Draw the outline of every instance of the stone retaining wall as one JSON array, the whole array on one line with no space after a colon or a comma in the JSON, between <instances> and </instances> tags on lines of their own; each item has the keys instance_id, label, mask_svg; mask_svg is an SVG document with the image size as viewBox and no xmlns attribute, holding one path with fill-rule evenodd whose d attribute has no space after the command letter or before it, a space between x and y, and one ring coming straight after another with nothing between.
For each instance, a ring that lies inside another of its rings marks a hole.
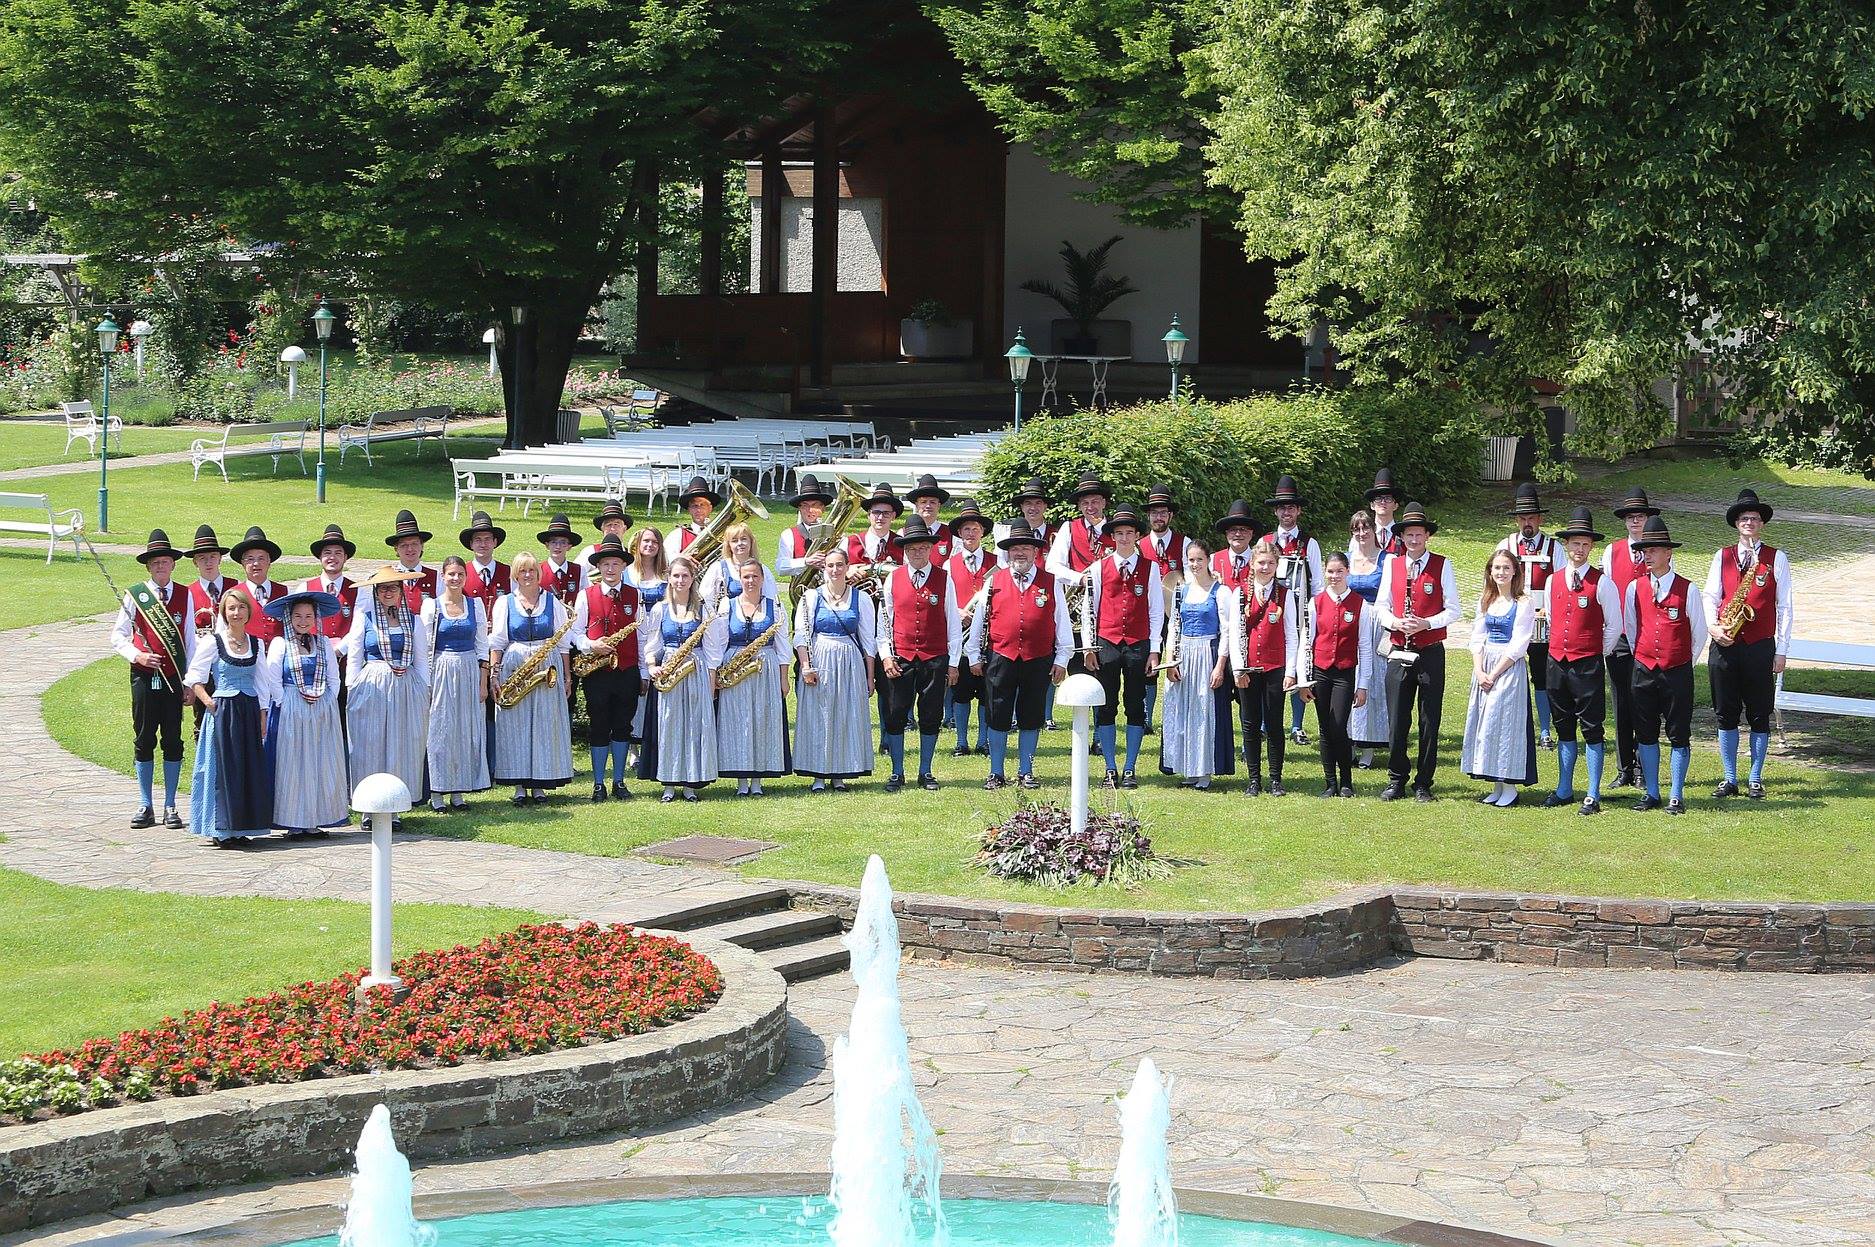
<instances>
[{"instance_id":1,"label":"stone retaining wall","mask_svg":"<svg viewBox=\"0 0 1875 1247\"><path fill-rule=\"evenodd\" d=\"M83 1113L71 1117L0 1128L0 1233L191 1189L324 1171L350 1165L352 1148L373 1105L387 1103L401 1148L418 1159L510 1151L565 1138L651 1126L736 1100L766 1083L783 1066L787 1044L786 988L780 976L754 954L724 942L681 934L722 971L725 993L708 1011L668 1027L588 1047L443 1069L387 1072L239 1089Z\"/></svg>"},{"instance_id":2,"label":"stone retaining wall","mask_svg":"<svg viewBox=\"0 0 1875 1247\"><path fill-rule=\"evenodd\" d=\"M1089 972L1130 972L1237 979L1309 977L1360 968L1392 953L1576 967L1822 972L1875 971L1875 903L1818 904L1635 900L1417 889L1366 889L1305 907L1247 915L1111 910L1083 911L904 894L895 900L902 942L909 955L972 964ZM787 883L794 906L834 912L850 928L857 899L855 890L809 883Z\"/></svg>"}]
</instances>

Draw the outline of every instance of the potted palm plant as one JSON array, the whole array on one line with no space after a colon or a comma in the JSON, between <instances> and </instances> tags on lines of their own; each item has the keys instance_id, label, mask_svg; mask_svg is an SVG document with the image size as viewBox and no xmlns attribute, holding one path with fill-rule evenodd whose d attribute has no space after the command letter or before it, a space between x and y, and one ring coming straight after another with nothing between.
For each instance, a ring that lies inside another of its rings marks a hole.
<instances>
[{"instance_id":1,"label":"potted palm plant","mask_svg":"<svg viewBox=\"0 0 1875 1247\"><path fill-rule=\"evenodd\" d=\"M1124 296L1138 292L1127 278L1106 273L1110 250L1122 239L1119 234L1084 252L1065 240L1060 249L1067 280L1064 288L1039 278L1022 282L1022 289L1045 296L1061 306L1067 317L1051 322L1051 334L1060 353L1071 355L1130 355L1131 321L1102 319L1100 315Z\"/></svg>"},{"instance_id":2,"label":"potted palm plant","mask_svg":"<svg viewBox=\"0 0 1875 1247\"><path fill-rule=\"evenodd\" d=\"M974 324L970 318L954 316L940 300L926 298L915 303L906 317L901 320L901 355L909 359L967 358L972 354L974 343Z\"/></svg>"}]
</instances>

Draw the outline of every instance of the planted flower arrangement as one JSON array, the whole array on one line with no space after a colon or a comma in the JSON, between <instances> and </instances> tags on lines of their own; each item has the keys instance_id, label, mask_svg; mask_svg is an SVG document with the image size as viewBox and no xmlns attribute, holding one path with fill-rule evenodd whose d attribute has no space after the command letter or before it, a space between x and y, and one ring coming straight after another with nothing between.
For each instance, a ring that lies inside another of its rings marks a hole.
<instances>
[{"instance_id":1,"label":"planted flower arrangement","mask_svg":"<svg viewBox=\"0 0 1875 1247\"><path fill-rule=\"evenodd\" d=\"M386 988L375 988L353 1003L361 971L227 1004L219 1002L151 1027L86 1042L75 1048L0 1063L0 1120L18 1121L170 1095L190 1095L226 1087L287 1082L379 1070L439 1067L605 1042L685 1018L706 1009L722 992L721 974L705 956L678 940L585 922L575 927L531 924L467 947L422 952L396 962L393 970L410 989L400 1001Z\"/></svg>"},{"instance_id":2,"label":"planted flower arrangement","mask_svg":"<svg viewBox=\"0 0 1875 1247\"><path fill-rule=\"evenodd\" d=\"M1077 835L1073 830L1070 810L1058 803L1038 801L1023 803L1010 818L986 828L976 861L993 876L1059 888L1078 883L1113 883L1125 887L1172 873L1170 863L1156 855L1139 819L1127 811L1090 812L1083 831Z\"/></svg>"}]
</instances>

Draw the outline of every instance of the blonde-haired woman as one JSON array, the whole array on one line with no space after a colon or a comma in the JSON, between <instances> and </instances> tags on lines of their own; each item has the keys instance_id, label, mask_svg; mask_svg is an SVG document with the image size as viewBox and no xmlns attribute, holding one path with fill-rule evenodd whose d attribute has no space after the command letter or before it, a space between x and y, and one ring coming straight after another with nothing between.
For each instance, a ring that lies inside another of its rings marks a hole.
<instances>
[{"instance_id":1,"label":"blonde-haired woman","mask_svg":"<svg viewBox=\"0 0 1875 1247\"><path fill-rule=\"evenodd\" d=\"M542 590L540 563L531 552L523 552L514 559L510 571L512 590L497 602L490 631L491 694L497 697L527 662L540 655L536 670L559 670L558 686L548 689L543 682L510 706L497 705L494 729L493 780L513 786L512 804L545 803L546 789L564 786L573 779L570 714L564 687L571 677L564 660L571 647L570 637L559 634L570 618L559 596Z\"/></svg>"},{"instance_id":2,"label":"blonde-haired woman","mask_svg":"<svg viewBox=\"0 0 1875 1247\"><path fill-rule=\"evenodd\" d=\"M441 811L447 794L450 806L461 807L465 793L484 791L491 786L487 707L489 696L489 620L484 616L482 599L467 594L467 561L452 553L443 562L438 596L422 603L422 625L432 651L431 703L427 739L427 758L432 810Z\"/></svg>"},{"instance_id":3,"label":"blonde-haired woman","mask_svg":"<svg viewBox=\"0 0 1875 1247\"><path fill-rule=\"evenodd\" d=\"M430 661L428 638L406 596L405 584L419 580L419 573L384 567L360 584L351 628L345 642L347 736L351 776L357 781L379 772L396 775L406 786L414 803L425 796L429 699Z\"/></svg>"},{"instance_id":4,"label":"blonde-haired woman","mask_svg":"<svg viewBox=\"0 0 1875 1247\"><path fill-rule=\"evenodd\" d=\"M1462 770L1475 779L1492 781L1492 789L1479 801L1506 808L1517 803L1520 788L1536 781L1536 748L1527 653L1535 631L1534 597L1524 591L1523 568L1511 551L1499 549L1489 559L1470 644L1473 661L1473 677L1461 755Z\"/></svg>"},{"instance_id":5,"label":"blonde-haired woman","mask_svg":"<svg viewBox=\"0 0 1875 1247\"><path fill-rule=\"evenodd\" d=\"M639 775L662 783L661 801L669 803L681 792L684 801L699 801L701 789L718 778L718 737L715 719L714 674L723 657L724 631L720 617L712 620L698 587L699 568L688 556L679 555L670 562L667 595L650 613L640 633L647 634L639 650L650 682L657 734L642 747ZM700 630L704 636L690 647L687 659L694 667L665 691L656 688L658 679L675 673L675 652L689 644Z\"/></svg>"},{"instance_id":6,"label":"blonde-haired woman","mask_svg":"<svg viewBox=\"0 0 1875 1247\"><path fill-rule=\"evenodd\" d=\"M742 592L728 602L722 616L725 663L743 654L755 665L754 674L732 687L720 689L717 701L718 747L721 774L738 779L737 796L763 796L762 779L787 775L791 769L785 690L785 672L793 657L787 611L774 596L762 590L763 565L751 558L739 568Z\"/></svg>"},{"instance_id":7,"label":"blonde-haired woman","mask_svg":"<svg viewBox=\"0 0 1875 1247\"><path fill-rule=\"evenodd\" d=\"M261 641L248 633L253 606L247 594L226 592L215 607L215 621L209 638L198 637L184 681L192 699L204 709L193 774L190 807L190 829L220 849L244 843L249 837L267 835L273 826L273 778L264 753L266 709L277 699L270 666L262 660Z\"/></svg>"},{"instance_id":8,"label":"blonde-haired woman","mask_svg":"<svg viewBox=\"0 0 1875 1247\"><path fill-rule=\"evenodd\" d=\"M647 619L652 609L666 597L668 569L664 534L656 526L646 525L633 532L625 544L629 557L623 580L638 590L641 610ZM655 738L655 716L651 711L651 693L640 697L634 713L630 737L641 762L648 737ZM647 777L641 764L636 772L641 778Z\"/></svg>"},{"instance_id":9,"label":"blonde-haired woman","mask_svg":"<svg viewBox=\"0 0 1875 1247\"><path fill-rule=\"evenodd\" d=\"M700 591L703 601L712 614L723 614L728 604L737 600L742 591L741 567L750 562L760 563L756 542L751 528L746 522L738 522L725 530L721 547L722 556L702 573ZM767 598L777 597L777 582L771 571L762 564L762 597Z\"/></svg>"}]
</instances>

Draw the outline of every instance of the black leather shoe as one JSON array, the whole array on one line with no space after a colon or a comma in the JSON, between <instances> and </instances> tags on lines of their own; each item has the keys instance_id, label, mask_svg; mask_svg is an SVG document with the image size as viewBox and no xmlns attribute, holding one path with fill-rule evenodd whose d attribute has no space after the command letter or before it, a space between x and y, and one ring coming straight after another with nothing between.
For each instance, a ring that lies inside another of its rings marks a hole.
<instances>
[{"instance_id":1,"label":"black leather shoe","mask_svg":"<svg viewBox=\"0 0 1875 1247\"><path fill-rule=\"evenodd\" d=\"M1712 795L1714 799L1723 799L1739 795L1739 789L1735 781L1724 780L1714 787Z\"/></svg>"},{"instance_id":2,"label":"black leather shoe","mask_svg":"<svg viewBox=\"0 0 1875 1247\"><path fill-rule=\"evenodd\" d=\"M1749 782L1746 792L1749 799L1754 800L1761 800L1765 798L1766 792L1765 787L1762 782Z\"/></svg>"},{"instance_id":3,"label":"black leather shoe","mask_svg":"<svg viewBox=\"0 0 1875 1247\"><path fill-rule=\"evenodd\" d=\"M1617 773L1613 786L1617 788L1626 787L1640 787L1638 770L1631 768L1622 768Z\"/></svg>"},{"instance_id":4,"label":"black leather shoe","mask_svg":"<svg viewBox=\"0 0 1875 1247\"><path fill-rule=\"evenodd\" d=\"M896 774L889 777L883 786L886 793L895 793L901 790L904 786L904 776Z\"/></svg>"},{"instance_id":5,"label":"black leather shoe","mask_svg":"<svg viewBox=\"0 0 1875 1247\"><path fill-rule=\"evenodd\" d=\"M1016 782L1019 788L1030 791L1038 790L1041 786L1032 774L1024 773L1018 775Z\"/></svg>"},{"instance_id":6,"label":"black leather shoe","mask_svg":"<svg viewBox=\"0 0 1875 1247\"><path fill-rule=\"evenodd\" d=\"M630 800L634 796L623 780L615 780L611 787L611 795L614 800Z\"/></svg>"},{"instance_id":7,"label":"black leather shoe","mask_svg":"<svg viewBox=\"0 0 1875 1247\"><path fill-rule=\"evenodd\" d=\"M1379 799L1385 802L1397 801L1405 796L1405 790L1403 786L1396 783L1390 783L1379 793Z\"/></svg>"},{"instance_id":8,"label":"black leather shoe","mask_svg":"<svg viewBox=\"0 0 1875 1247\"><path fill-rule=\"evenodd\" d=\"M983 784L984 791L996 791L1002 789L1006 783L1004 776L992 774L986 778Z\"/></svg>"},{"instance_id":9,"label":"black leather shoe","mask_svg":"<svg viewBox=\"0 0 1875 1247\"><path fill-rule=\"evenodd\" d=\"M1244 795L1251 797L1255 797L1260 795L1262 790L1261 781L1257 778L1251 778L1245 781L1244 790Z\"/></svg>"},{"instance_id":10,"label":"black leather shoe","mask_svg":"<svg viewBox=\"0 0 1875 1247\"><path fill-rule=\"evenodd\" d=\"M516 807L524 807L529 803L530 797L525 793L518 793L510 797L510 803Z\"/></svg>"},{"instance_id":11,"label":"black leather shoe","mask_svg":"<svg viewBox=\"0 0 1875 1247\"><path fill-rule=\"evenodd\" d=\"M590 799L592 803L604 803L608 798L607 790L603 782L598 782L593 785L592 793Z\"/></svg>"},{"instance_id":12,"label":"black leather shoe","mask_svg":"<svg viewBox=\"0 0 1875 1247\"><path fill-rule=\"evenodd\" d=\"M1105 786L1109 788L1117 788L1119 785L1119 775L1116 770L1110 769L1106 771L1104 781Z\"/></svg>"},{"instance_id":13,"label":"black leather shoe","mask_svg":"<svg viewBox=\"0 0 1875 1247\"><path fill-rule=\"evenodd\" d=\"M1310 739L1304 728L1297 727L1293 729L1290 735L1291 741L1300 746L1305 746L1310 743Z\"/></svg>"},{"instance_id":14,"label":"black leather shoe","mask_svg":"<svg viewBox=\"0 0 1875 1247\"><path fill-rule=\"evenodd\" d=\"M1323 798L1335 798L1339 796L1339 791L1333 784L1329 784L1320 792L1319 796Z\"/></svg>"},{"instance_id":15,"label":"black leather shoe","mask_svg":"<svg viewBox=\"0 0 1875 1247\"><path fill-rule=\"evenodd\" d=\"M1540 808L1549 809L1558 808L1575 804L1575 799L1573 794L1566 795L1552 792L1542 802Z\"/></svg>"},{"instance_id":16,"label":"black leather shoe","mask_svg":"<svg viewBox=\"0 0 1875 1247\"><path fill-rule=\"evenodd\" d=\"M925 773L920 775L918 781L919 785L923 790L930 791L935 791L939 790L939 783L931 773Z\"/></svg>"},{"instance_id":17,"label":"black leather shoe","mask_svg":"<svg viewBox=\"0 0 1875 1247\"><path fill-rule=\"evenodd\" d=\"M1282 797L1286 795L1286 790L1280 778L1274 778L1270 781L1268 792L1273 797Z\"/></svg>"},{"instance_id":18,"label":"black leather shoe","mask_svg":"<svg viewBox=\"0 0 1875 1247\"><path fill-rule=\"evenodd\" d=\"M151 827L155 824L156 818L153 810L149 805L141 808L132 816L129 826L134 829L143 829Z\"/></svg>"},{"instance_id":19,"label":"black leather shoe","mask_svg":"<svg viewBox=\"0 0 1875 1247\"><path fill-rule=\"evenodd\" d=\"M1602 812L1602 805L1599 801L1592 798L1585 798L1577 810L1579 814L1585 816L1597 815Z\"/></svg>"},{"instance_id":20,"label":"black leather shoe","mask_svg":"<svg viewBox=\"0 0 1875 1247\"><path fill-rule=\"evenodd\" d=\"M1356 796L1354 789L1350 786L1344 786L1339 789L1339 797L1346 799L1350 799Z\"/></svg>"},{"instance_id":21,"label":"black leather shoe","mask_svg":"<svg viewBox=\"0 0 1875 1247\"><path fill-rule=\"evenodd\" d=\"M1666 813L1675 816L1684 815L1686 812L1686 806L1682 799L1675 798L1668 801L1666 807Z\"/></svg>"},{"instance_id":22,"label":"black leather shoe","mask_svg":"<svg viewBox=\"0 0 1875 1247\"><path fill-rule=\"evenodd\" d=\"M174 805L165 808L163 819L163 825L170 829L181 829L185 826Z\"/></svg>"},{"instance_id":23,"label":"black leather shoe","mask_svg":"<svg viewBox=\"0 0 1875 1247\"><path fill-rule=\"evenodd\" d=\"M1648 812L1662 808L1662 801L1658 796L1643 795L1631 804L1631 809L1635 812Z\"/></svg>"},{"instance_id":24,"label":"black leather shoe","mask_svg":"<svg viewBox=\"0 0 1875 1247\"><path fill-rule=\"evenodd\" d=\"M969 756L970 750L968 746L960 745L952 748L949 755L955 758L959 758Z\"/></svg>"},{"instance_id":25,"label":"black leather shoe","mask_svg":"<svg viewBox=\"0 0 1875 1247\"><path fill-rule=\"evenodd\" d=\"M973 751L976 755L986 757L990 756L990 750L987 744L977 745Z\"/></svg>"},{"instance_id":26,"label":"black leather shoe","mask_svg":"<svg viewBox=\"0 0 1875 1247\"><path fill-rule=\"evenodd\" d=\"M1429 803L1433 801L1433 796L1430 790L1426 788L1414 788L1414 800L1419 803Z\"/></svg>"},{"instance_id":27,"label":"black leather shoe","mask_svg":"<svg viewBox=\"0 0 1875 1247\"><path fill-rule=\"evenodd\" d=\"M1137 789L1139 785L1134 771L1128 770L1121 774L1119 781L1119 787L1123 789Z\"/></svg>"}]
</instances>

